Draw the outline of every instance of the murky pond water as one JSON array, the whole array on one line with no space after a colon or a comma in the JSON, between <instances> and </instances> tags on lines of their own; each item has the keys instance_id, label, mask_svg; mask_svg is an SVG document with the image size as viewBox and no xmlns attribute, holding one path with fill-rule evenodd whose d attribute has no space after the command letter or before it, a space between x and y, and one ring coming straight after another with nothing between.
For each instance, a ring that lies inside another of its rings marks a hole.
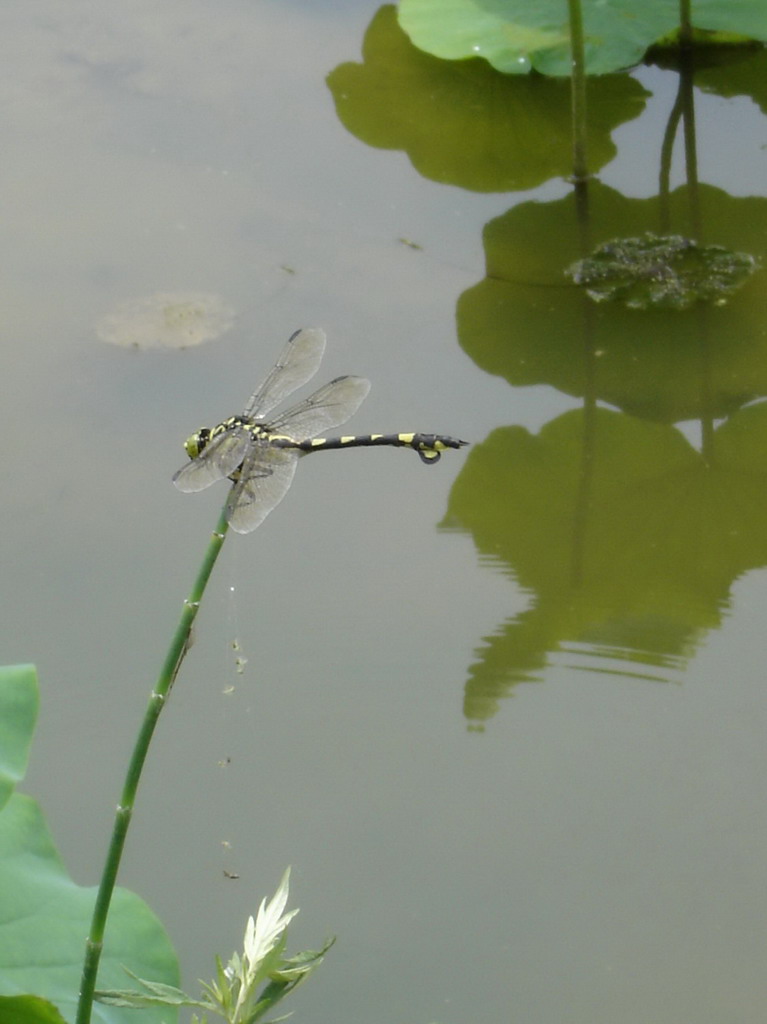
<instances>
[{"instance_id":1,"label":"murky pond water","mask_svg":"<svg viewBox=\"0 0 767 1024\"><path fill-rule=\"evenodd\" d=\"M253 535L229 537L147 768L121 880L157 910L180 954L186 988L240 943L244 921L292 863L296 950L339 936L325 966L295 998L296 1020L459 1024L761 1021L765 999L764 627L767 590L764 270L721 309L637 312L604 305L584 317L584 300L562 272L583 253L569 173L568 91L564 82L507 81L473 62L460 70L409 49L390 8L368 3L141 2L114 7L78 0L62 8L46 1L3 17L5 343L2 658L40 666L43 711L26 790L40 797L69 870L84 885L97 879L130 742L226 489L182 496L169 484L189 433L237 413L294 328L319 324L330 338L320 377L369 376L374 387L348 431L439 431L473 442L428 469L408 450L327 452L303 461L285 503ZM678 140L670 163L663 145L678 86L675 72L652 69L594 82L589 230L594 240L698 227L704 240L765 258L764 119L752 99L764 70L757 55L736 79L723 69L701 73L696 94L698 180L691 183Z\"/></svg>"}]
</instances>

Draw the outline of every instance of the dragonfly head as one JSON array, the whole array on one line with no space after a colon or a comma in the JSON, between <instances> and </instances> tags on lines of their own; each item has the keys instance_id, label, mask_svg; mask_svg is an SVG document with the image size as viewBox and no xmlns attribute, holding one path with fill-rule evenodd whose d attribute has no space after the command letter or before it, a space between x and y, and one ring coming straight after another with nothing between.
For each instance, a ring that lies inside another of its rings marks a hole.
<instances>
[{"instance_id":1,"label":"dragonfly head","mask_svg":"<svg viewBox=\"0 0 767 1024\"><path fill-rule=\"evenodd\" d=\"M190 459L195 459L200 455L209 442L211 432L209 428L203 428L189 437L184 443L184 447Z\"/></svg>"}]
</instances>

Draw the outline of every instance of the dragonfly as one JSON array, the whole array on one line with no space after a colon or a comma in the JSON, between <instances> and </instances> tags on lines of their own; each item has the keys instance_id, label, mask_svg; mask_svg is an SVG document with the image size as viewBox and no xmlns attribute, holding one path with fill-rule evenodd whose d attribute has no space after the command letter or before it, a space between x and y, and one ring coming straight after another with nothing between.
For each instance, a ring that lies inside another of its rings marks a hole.
<instances>
[{"instance_id":1,"label":"dragonfly","mask_svg":"<svg viewBox=\"0 0 767 1024\"><path fill-rule=\"evenodd\" d=\"M241 412L211 428L203 428L185 440L184 447L191 460L173 475L173 484L184 493L201 491L227 477L233 482L226 505L226 518L231 528L242 535L255 530L282 500L291 486L299 459L312 452L355 447L390 446L412 448L426 464L436 464L444 450L462 448L467 442L446 435L418 433L376 434L329 437L316 436L345 422L355 413L371 389L369 380L355 376L338 376L303 400L266 421L265 417L287 397L310 380L317 373L326 345L325 332L318 328L304 328L292 334L276 362Z\"/></svg>"}]
</instances>

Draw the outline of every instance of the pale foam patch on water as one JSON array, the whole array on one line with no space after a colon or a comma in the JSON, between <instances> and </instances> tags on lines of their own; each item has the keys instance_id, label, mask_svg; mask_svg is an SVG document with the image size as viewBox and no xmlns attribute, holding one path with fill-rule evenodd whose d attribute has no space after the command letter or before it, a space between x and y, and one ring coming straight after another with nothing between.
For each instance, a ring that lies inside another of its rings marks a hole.
<instances>
[{"instance_id":1,"label":"pale foam patch on water","mask_svg":"<svg viewBox=\"0 0 767 1024\"><path fill-rule=\"evenodd\" d=\"M230 329L234 321L234 310L219 297L213 294L189 292L156 293L149 296L123 302L96 325L96 332L100 339L109 343L127 347L148 348L158 347L173 348L191 347L216 339Z\"/></svg>"}]
</instances>

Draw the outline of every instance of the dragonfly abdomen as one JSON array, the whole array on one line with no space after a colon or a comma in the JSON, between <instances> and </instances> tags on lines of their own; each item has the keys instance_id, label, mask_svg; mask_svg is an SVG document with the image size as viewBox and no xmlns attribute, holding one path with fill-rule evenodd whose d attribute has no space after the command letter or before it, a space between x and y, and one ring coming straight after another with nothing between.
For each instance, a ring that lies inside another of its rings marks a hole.
<instances>
[{"instance_id":1,"label":"dragonfly abdomen","mask_svg":"<svg viewBox=\"0 0 767 1024\"><path fill-rule=\"evenodd\" d=\"M408 447L416 451L425 463L432 464L438 461L443 451L462 447L466 442L449 436L414 432L402 432L387 434L348 435L331 438L315 438L298 442L288 437L274 435L269 438L270 444L275 447L294 448L306 453L322 450L329 450L353 447L390 446L399 447Z\"/></svg>"}]
</instances>

